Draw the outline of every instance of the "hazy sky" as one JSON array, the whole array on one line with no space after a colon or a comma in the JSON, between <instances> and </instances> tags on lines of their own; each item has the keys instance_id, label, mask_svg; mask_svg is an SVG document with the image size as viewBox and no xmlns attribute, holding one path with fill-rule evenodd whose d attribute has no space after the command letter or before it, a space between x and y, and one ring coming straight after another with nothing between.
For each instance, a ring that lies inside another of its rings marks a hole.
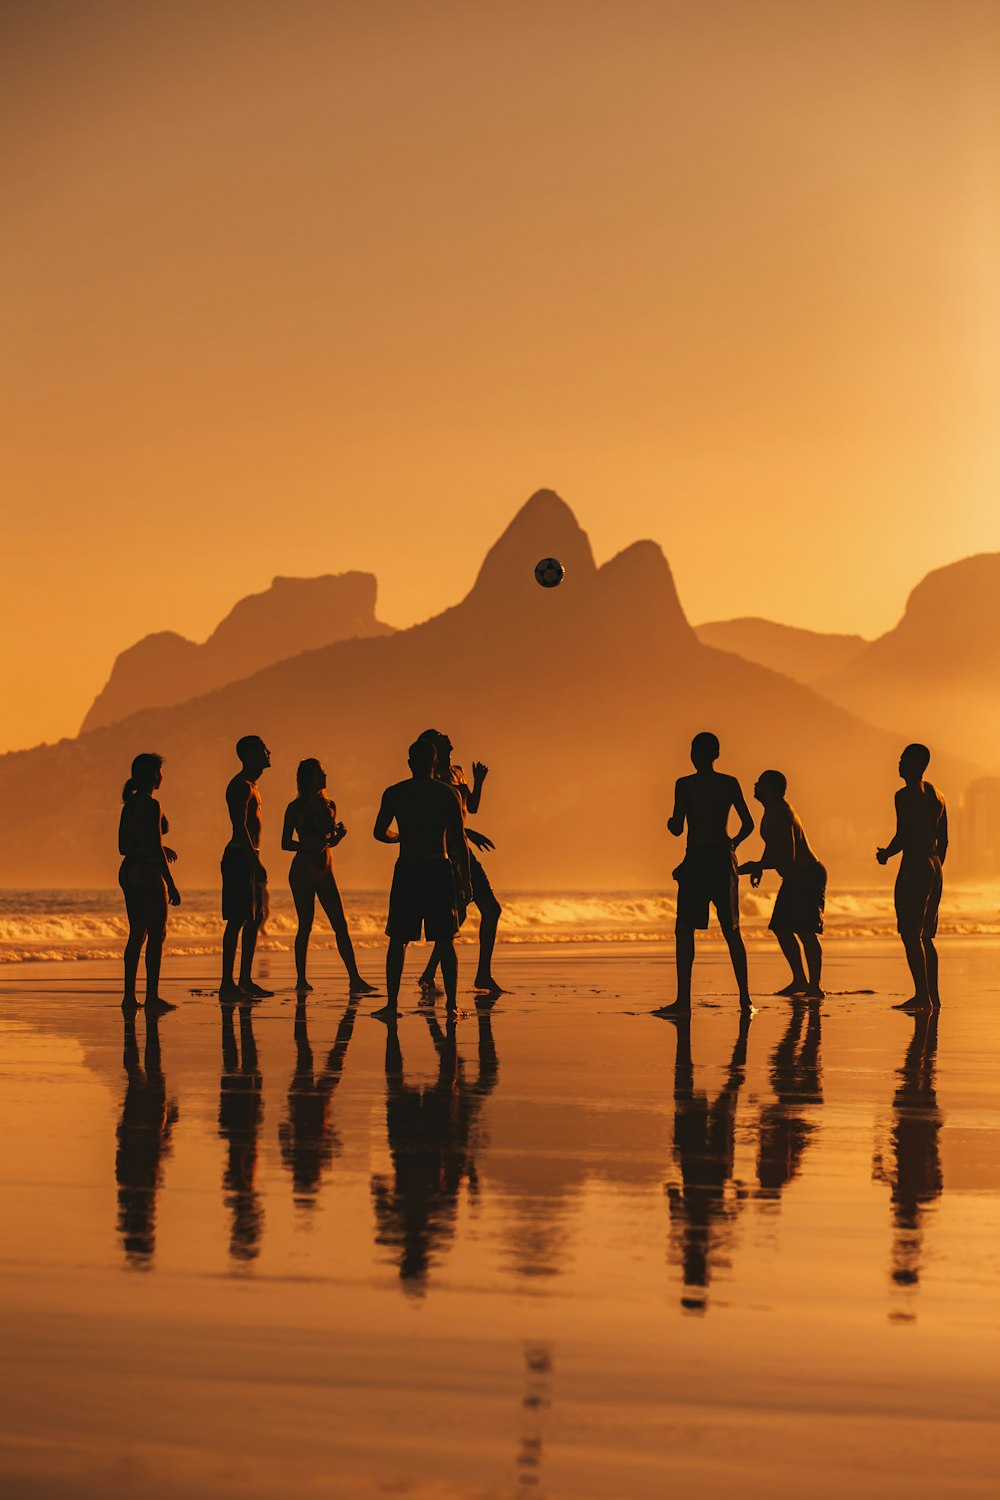
<instances>
[{"instance_id":1,"label":"hazy sky","mask_svg":"<svg viewBox=\"0 0 1000 1500\"><path fill-rule=\"evenodd\" d=\"M530 492L550 485L572 505L602 560L642 535L664 546L692 621L752 612L816 628L880 632L896 621L910 587L932 566L999 546L996 422L1000 340L1000 6L951 0L652 3L225 0L0 0L0 115L4 192L0 309L0 396L4 417L0 749L74 732L118 650L155 628L203 638L234 601L274 576L365 568L379 575L381 617L408 625L463 595L487 548Z\"/></svg>"}]
</instances>

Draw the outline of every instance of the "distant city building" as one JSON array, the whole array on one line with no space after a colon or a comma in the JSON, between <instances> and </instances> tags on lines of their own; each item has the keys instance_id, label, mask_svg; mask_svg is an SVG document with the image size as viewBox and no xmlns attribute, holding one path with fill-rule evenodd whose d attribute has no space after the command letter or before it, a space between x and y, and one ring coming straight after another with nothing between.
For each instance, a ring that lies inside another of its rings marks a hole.
<instances>
[{"instance_id":1,"label":"distant city building","mask_svg":"<svg viewBox=\"0 0 1000 1500\"><path fill-rule=\"evenodd\" d=\"M961 858L961 873L978 876L1000 875L1000 777L984 777L971 782L965 794L960 816Z\"/></svg>"}]
</instances>

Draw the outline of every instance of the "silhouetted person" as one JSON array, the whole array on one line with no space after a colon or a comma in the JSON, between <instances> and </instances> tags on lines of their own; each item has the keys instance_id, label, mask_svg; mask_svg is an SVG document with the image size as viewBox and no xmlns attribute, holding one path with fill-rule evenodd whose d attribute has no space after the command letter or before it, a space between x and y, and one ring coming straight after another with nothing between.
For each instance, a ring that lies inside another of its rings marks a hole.
<instances>
[{"instance_id":1,"label":"silhouetted person","mask_svg":"<svg viewBox=\"0 0 1000 1500\"><path fill-rule=\"evenodd\" d=\"M162 1068L156 1011L147 1011L143 1065L140 1061L133 1017L125 1017L123 1056L127 1085L118 1127L115 1166L118 1203L118 1227L128 1263L138 1268L149 1269L155 1252L156 1196L161 1180L161 1163L170 1154L172 1129L178 1117L177 1104L168 1100Z\"/></svg>"},{"instance_id":2,"label":"silhouetted person","mask_svg":"<svg viewBox=\"0 0 1000 1500\"><path fill-rule=\"evenodd\" d=\"M740 865L739 874L749 874L754 888L759 886L765 869L774 869L782 878L769 926L791 968L791 982L776 993L783 996L806 995L812 998L823 998L821 985L822 951L819 936L823 929L827 871L813 853L796 812L786 800L787 780L781 771L769 770L762 772L755 785L754 796L765 808L759 829L765 845L761 859Z\"/></svg>"},{"instance_id":3,"label":"silhouetted person","mask_svg":"<svg viewBox=\"0 0 1000 1500\"><path fill-rule=\"evenodd\" d=\"M294 943L298 990L312 990L306 978L307 952L317 898L329 920L349 978L350 994L358 996L375 992L373 986L365 982L359 973L342 901L333 871L332 851L348 834L345 825L337 820L335 804L326 796L327 775L321 763L315 757L301 761L297 769L298 796L287 806L283 824L282 849L295 853L288 874L298 920L298 928Z\"/></svg>"},{"instance_id":4,"label":"silhouetted person","mask_svg":"<svg viewBox=\"0 0 1000 1500\"><path fill-rule=\"evenodd\" d=\"M476 905L480 914L479 939L479 956L474 988L495 997L504 992L492 975L491 965L499 919L502 911L485 870L475 855L470 852L472 904ZM476 815L480 807L482 788L488 773L488 767L478 760L472 763L473 783L470 787L462 767L453 764L451 759L453 747L447 735L432 729L423 731L419 738L434 743L436 751L435 777L456 789L462 801L463 817L467 814ZM432 991L440 957L436 946L419 981L425 991ZM466 827L466 837L470 845L483 852L494 850L493 842L482 833ZM464 909L459 916L464 920Z\"/></svg>"},{"instance_id":5,"label":"silhouetted person","mask_svg":"<svg viewBox=\"0 0 1000 1500\"><path fill-rule=\"evenodd\" d=\"M236 752L241 762L241 769L228 784L225 797L233 831L222 857L222 914L226 923L222 945L222 976L219 997L230 1001L266 997L274 993L255 984L251 974L258 934L268 914L267 873L260 859L261 827L261 800L257 785L258 778L271 764L270 752L258 735L243 736L237 743ZM241 942L240 978L237 985L235 978L236 947Z\"/></svg>"},{"instance_id":6,"label":"silhouetted person","mask_svg":"<svg viewBox=\"0 0 1000 1500\"><path fill-rule=\"evenodd\" d=\"M710 905L715 907L721 930L727 942L738 987L741 1008L751 1010L746 952L739 926L739 885L735 850L755 828L738 780L713 769L721 749L716 735L703 731L692 740L691 758L696 774L677 779L673 812L666 826L674 836L680 836L687 825L687 847L683 861L673 872L678 883L676 933L677 1000L654 1013L666 1016L688 1013L691 1003L691 981L695 949L694 931L708 927ZM727 830L731 811L736 811L741 823L735 838Z\"/></svg>"},{"instance_id":7,"label":"silhouetted person","mask_svg":"<svg viewBox=\"0 0 1000 1500\"><path fill-rule=\"evenodd\" d=\"M898 929L915 987L914 995L895 1008L910 1011L939 1007L938 958L934 942L942 893L942 868L948 845L947 815L944 800L938 790L923 777L930 760L930 751L922 744L909 744L900 755L899 772L906 785L895 795L896 831L890 843L875 854L881 866L897 853L902 855L895 885L894 898Z\"/></svg>"},{"instance_id":8,"label":"silhouetted person","mask_svg":"<svg viewBox=\"0 0 1000 1500\"><path fill-rule=\"evenodd\" d=\"M804 1154L816 1132L816 1122L803 1113L803 1107L822 1104L820 1044L821 1040L821 1013L818 1001L795 997L786 1031L773 1052L770 1063L770 1080L776 1099L762 1108L759 1124L759 1142L757 1170L761 1196L778 1199L783 1189L798 1175Z\"/></svg>"},{"instance_id":9,"label":"silhouetted person","mask_svg":"<svg viewBox=\"0 0 1000 1500\"><path fill-rule=\"evenodd\" d=\"M163 945L166 933L168 904L179 905L181 899L169 867L178 857L161 839L169 825L154 794L162 783L163 756L144 752L133 759L130 776L123 789L118 841L122 861L118 879L124 895L130 932L124 955L124 990L122 1011L134 1013L138 1005L136 986L138 966L144 942L146 946L146 1008L164 1011L173 1008L159 996L159 980Z\"/></svg>"},{"instance_id":10,"label":"silhouetted person","mask_svg":"<svg viewBox=\"0 0 1000 1500\"><path fill-rule=\"evenodd\" d=\"M341 1019L336 1036L319 1077L315 1076L313 1053L308 1036L305 999L298 998L293 1029L297 1061L288 1093L288 1113L279 1127L280 1158L292 1174L294 1199L298 1205L310 1208L314 1206L324 1171L339 1151L339 1142L330 1121L331 1100L340 1081L357 1011L357 997L351 1000Z\"/></svg>"},{"instance_id":11,"label":"silhouetted person","mask_svg":"<svg viewBox=\"0 0 1000 1500\"><path fill-rule=\"evenodd\" d=\"M479 1013L478 1075L474 1085L465 1079L465 1066L457 1051L455 1018L449 1015L444 1032L432 1012L424 1015L438 1056L438 1078L432 1085L413 1085L405 1080L396 1016L388 1017L385 1060L387 1133L393 1167L393 1179L373 1177L372 1188L376 1219L376 1243L391 1247L398 1257L400 1279L408 1289L421 1293L436 1254L453 1237L460 1189L465 1181L473 1193L479 1189L474 1156L475 1128L485 1100L497 1083L498 1067L489 1011Z\"/></svg>"},{"instance_id":12,"label":"silhouetted person","mask_svg":"<svg viewBox=\"0 0 1000 1500\"><path fill-rule=\"evenodd\" d=\"M406 944L420 939L422 931L438 948L448 1007L457 1005L457 959L454 942L460 923L460 900L467 904L471 895L471 875L460 800L457 791L434 778L435 746L427 740L417 740L409 748L410 779L385 789L372 834L381 842L400 845L393 876L386 933L390 939L386 958L387 1004L379 1017L396 1013ZM389 831L395 821L396 832Z\"/></svg>"},{"instance_id":13,"label":"silhouetted person","mask_svg":"<svg viewBox=\"0 0 1000 1500\"><path fill-rule=\"evenodd\" d=\"M231 1212L230 1255L241 1262L255 1259L259 1254L264 1215L256 1184L259 1130L263 1119L263 1088L252 1024L251 1010L247 1004L239 1006L240 1035L238 1045L234 1025L234 1005L225 1004L221 1007L222 1029L222 1072L220 1080L219 1135L227 1142L228 1152L223 1177L223 1200Z\"/></svg>"},{"instance_id":14,"label":"silhouetted person","mask_svg":"<svg viewBox=\"0 0 1000 1500\"><path fill-rule=\"evenodd\" d=\"M914 1016L914 1031L898 1074L899 1082L893 1101L893 1123L891 1133L892 1163L887 1163L876 1153L872 1178L890 1185L893 1234L891 1279L898 1286L916 1286L920 1278L924 1215L943 1193L943 1178L940 1154L941 1111L938 1106L935 1085L938 1013L926 1008Z\"/></svg>"},{"instance_id":15,"label":"silhouetted person","mask_svg":"<svg viewBox=\"0 0 1000 1500\"><path fill-rule=\"evenodd\" d=\"M667 1184L671 1224L677 1240L684 1285L682 1305L692 1311L703 1311L707 1303L707 1291L715 1266L723 1261L733 1227L747 1193L734 1181L735 1131L738 1094L744 1080L750 1016L744 1009L724 1085L712 1105L704 1091L695 1091L689 1015L678 1016L674 1080L674 1156L681 1173L681 1184Z\"/></svg>"}]
</instances>

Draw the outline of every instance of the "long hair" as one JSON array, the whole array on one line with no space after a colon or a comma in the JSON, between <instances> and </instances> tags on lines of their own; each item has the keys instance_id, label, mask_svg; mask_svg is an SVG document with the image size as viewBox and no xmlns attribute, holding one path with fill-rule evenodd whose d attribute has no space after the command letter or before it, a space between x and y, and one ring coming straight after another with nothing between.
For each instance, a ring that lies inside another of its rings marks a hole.
<instances>
[{"instance_id":1,"label":"long hair","mask_svg":"<svg viewBox=\"0 0 1000 1500\"><path fill-rule=\"evenodd\" d=\"M298 765L296 773L297 790L300 795L305 794L309 789L308 784L314 774L322 769L321 763L315 756L301 760Z\"/></svg>"},{"instance_id":2,"label":"long hair","mask_svg":"<svg viewBox=\"0 0 1000 1500\"><path fill-rule=\"evenodd\" d=\"M122 796L123 803L139 792L152 793L164 761L163 756L152 752L138 754L132 761L130 776L123 787Z\"/></svg>"}]
</instances>

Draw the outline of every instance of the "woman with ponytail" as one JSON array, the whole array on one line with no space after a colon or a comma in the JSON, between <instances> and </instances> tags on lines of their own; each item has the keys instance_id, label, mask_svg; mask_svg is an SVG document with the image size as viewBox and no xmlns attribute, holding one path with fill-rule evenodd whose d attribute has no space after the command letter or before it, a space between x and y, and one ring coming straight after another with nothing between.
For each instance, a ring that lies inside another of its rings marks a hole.
<instances>
[{"instance_id":1,"label":"woman with ponytail","mask_svg":"<svg viewBox=\"0 0 1000 1500\"><path fill-rule=\"evenodd\" d=\"M326 795L327 775L321 763L315 757L301 761L297 769L298 796L288 805L284 820L282 848L295 854L288 875L298 919L295 949L298 991L309 991L312 987L306 980L306 959L317 897L328 918L335 935L338 950L347 970L351 997L374 993L374 987L360 977L340 895L333 872L332 850L346 835L347 829L337 819L335 806Z\"/></svg>"},{"instance_id":2,"label":"woman with ponytail","mask_svg":"<svg viewBox=\"0 0 1000 1500\"><path fill-rule=\"evenodd\" d=\"M148 1015L173 1008L159 997L159 975L167 922L167 905L180 905L180 897L169 867L177 858L173 850L163 846L162 837L169 827L154 794L161 786L163 757L153 753L142 753L132 761L131 774L123 789L118 848L122 858L118 879L124 894L130 930L124 956L124 996L121 1008L127 1012L137 1009L136 980L141 950L146 944L146 983L145 1004Z\"/></svg>"}]
</instances>

